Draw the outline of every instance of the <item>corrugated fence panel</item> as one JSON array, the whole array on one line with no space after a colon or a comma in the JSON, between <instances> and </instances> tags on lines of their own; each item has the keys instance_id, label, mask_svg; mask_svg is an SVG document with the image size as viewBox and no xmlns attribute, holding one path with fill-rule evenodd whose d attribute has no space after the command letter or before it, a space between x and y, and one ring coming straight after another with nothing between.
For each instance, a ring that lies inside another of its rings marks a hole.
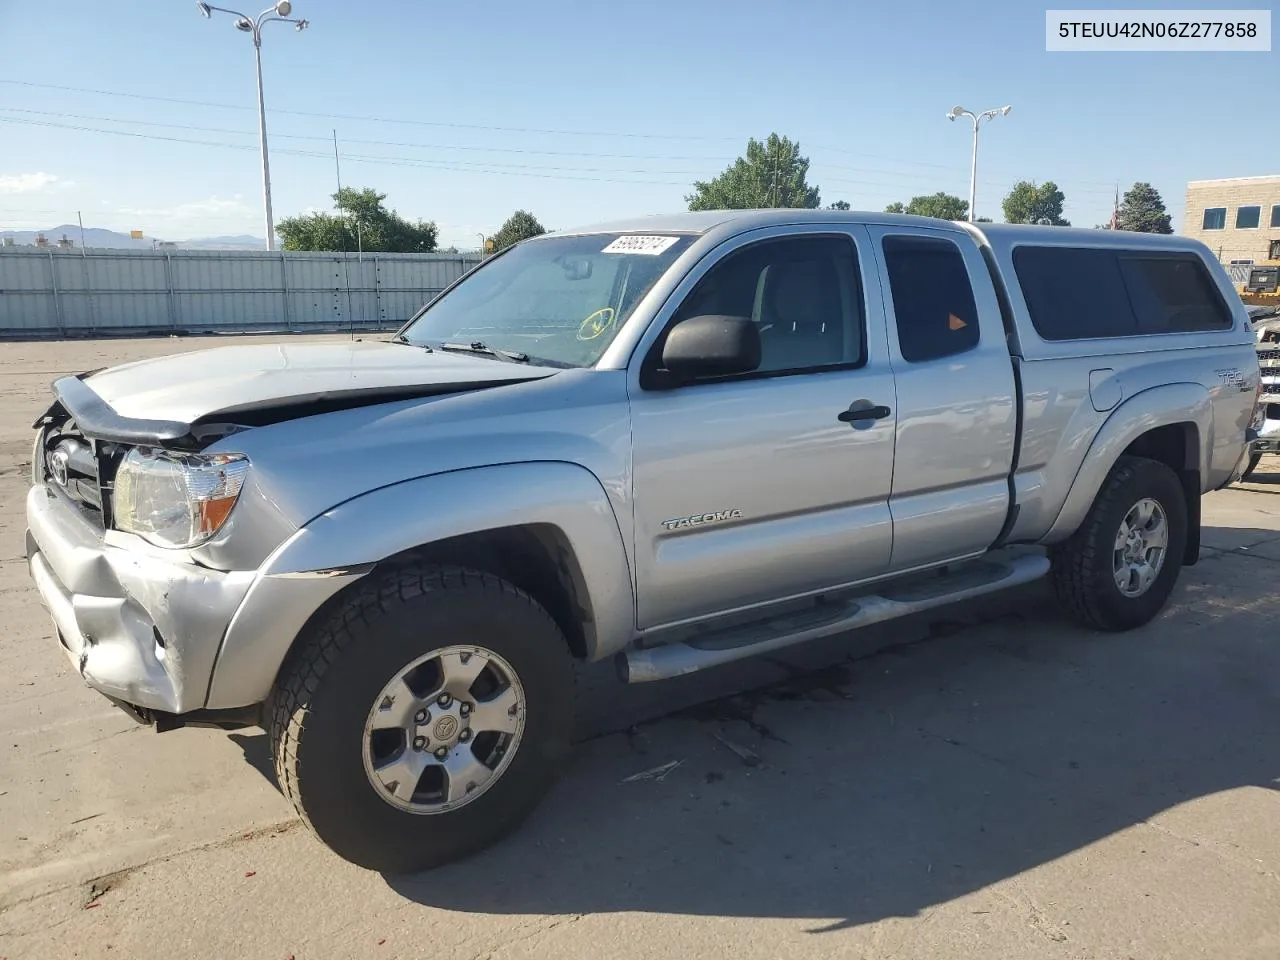
<instances>
[{"instance_id":1,"label":"corrugated fence panel","mask_svg":"<svg viewBox=\"0 0 1280 960\"><path fill-rule=\"evenodd\" d=\"M281 294L273 291L237 290L219 290L215 291L191 291L175 292L175 312L179 318L174 328L195 332L220 329L284 327L274 319L282 315Z\"/></svg>"},{"instance_id":2,"label":"corrugated fence panel","mask_svg":"<svg viewBox=\"0 0 1280 960\"><path fill-rule=\"evenodd\" d=\"M479 260L452 255L302 253L168 250L138 251L0 248L0 336L45 336L178 331L196 332L239 329L294 330L356 326L390 329L398 326Z\"/></svg>"},{"instance_id":3,"label":"corrugated fence panel","mask_svg":"<svg viewBox=\"0 0 1280 960\"><path fill-rule=\"evenodd\" d=\"M16 258L11 264L0 263L0 330L13 329L29 333L47 329L58 329L60 322L59 305L55 292L54 272L56 267L50 255Z\"/></svg>"}]
</instances>

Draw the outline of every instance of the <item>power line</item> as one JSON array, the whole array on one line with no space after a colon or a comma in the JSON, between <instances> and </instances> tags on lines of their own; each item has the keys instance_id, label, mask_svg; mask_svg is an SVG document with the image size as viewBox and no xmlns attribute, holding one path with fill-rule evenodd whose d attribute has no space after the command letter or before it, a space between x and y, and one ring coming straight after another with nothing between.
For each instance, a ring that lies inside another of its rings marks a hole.
<instances>
[{"instance_id":1,"label":"power line","mask_svg":"<svg viewBox=\"0 0 1280 960\"><path fill-rule=\"evenodd\" d=\"M543 150L539 149L411 142L344 137L344 142L438 150L451 150L561 156L578 156L602 159L631 159L729 162L734 159L726 156L629 154L587 152L575 150ZM185 130L241 136L258 136L255 131L115 117L38 110L4 106L0 111L40 116ZM300 134L272 133L270 138L329 142L331 138L326 136Z\"/></svg>"},{"instance_id":2,"label":"power line","mask_svg":"<svg viewBox=\"0 0 1280 960\"><path fill-rule=\"evenodd\" d=\"M477 130L507 133L534 133L564 136L611 137L676 141L723 142L742 143L742 137L663 134L557 129L388 118L368 115L337 114L272 108L268 113L330 120L335 119L405 125ZM44 83L0 77L0 84L175 104L237 110L253 110L250 106ZM895 158L828 145L815 144L813 148L828 152L879 160L883 162L953 171L955 165L909 158ZM576 155L571 151L543 151L530 149L465 146L421 145L397 142L343 138L349 142L438 149L489 150L496 152L524 152L548 155ZM687 156L665 157L619 154L595 154L598 158L635 159L716 160L731 162L736 158ZM1111 186L1112 181L1076 179L1073 183ZM327 137L275 134L292 138L327 140ZM858 168L827 164L834 169L868 172ZM243 136L241 131L220 131ZM148 121L112 121L117 122L144 123ZM102 120L108 118L85 118ZM888 173L892 171L870 171Z\"/></svg>"},{"instance_id":3,"label":"power line","mask_svg":"<svg viewBox=\"0 0 1280 960\"><path fill-rule=\"evenodd\" d=\"M525 155L572 156L602 159L687 160L730 163L737 158L725 156L671 156L640 154L597 153L577 151L558 151L521 148L422 143L346 137L343 142L382 146L390 146L417 149L510 153ZM240 136L258 136L254 131L155 121L9 107L0 107L0 111L39 116L184 130ZM909 174L820 162L822 167L836 170L924 178L924 174ZM301 134L273 133L273 139L303 140L329 143L329 137ZM643 171L648 172L669 172L675 174L701 175L701 171ZM919 161L922 165L950 170L950 166ZM850 182L889 185L881 181L846 181Z\"/></svg>"},{"instance_id":4,"label":"power line","mask_svg":"<svg viewBox=\"0 0 1280 960\"><path fill-rule=\"evenodd\" d=\"M449 163L458 168L486 167L603 173L662 174L689 176L701 176L703 171L683 170L622 169L610 167L558 167L545 165L509 164L492 161L433 161L423 159L424 163ZM257 149L249 145L182 138L124 130L116 130L0 116L0 122L10 122L89 132L209 146L222 146L235 149ZM173 126L183 129L208 132L243 133L242 131L230 131L186 125L152 124L140 121L155 126ZM274 152L316 157L316 152L284 149ZM372 155L344 154L354 159L375 160L384 158ZM296 139L331 141L331 138L300 136ZM420 158L386 157L397 160L416 160ZM288 137L289 135L273 134L272 137ZM359 142L382 143L381 141L354 141ZM107 118L98 118L110 122L117 122Z\"/></svg>"},{"instance_id":5,"label":"power line","mask_svg":"<svg viewBox=\"0 0 1280 960\"><path fill-rule=\"evenodd\" d=\"M611 137L679 141L738 142L740 138L716 136L593 131L475 124L443 121L430 121L372 116L291 110L274 108L267 113L318 118L328 120L336 119L435 127L481 130L493 132L549 134L563 136ZM67 86L4 78L0 78L0 83L28 87L170 103L179 105L211 107L221 109L248 110L253 108L241 105L87 88Z\"/></svg>"},{"instance_id":6,"label":"power line","mask_svg":"<svg viewBox=\"0 0 1280 960\"><path fill-rule=\"evenodd\" d=\"M530 165L501 163L496 161L470 161L362 154L343 154L344 158L355 162L403 166L414 166L443 171L514 175L538 178L591 182L628 183L642 185L688 186L686 182L627 177L569 176L565 174L628 174L644 176L672 176L697 177L705 175L705 171L635 168ZM50 121L0 116L0 122L209 147L247 151L257 150L255 145L142 132L134 130L119 130ZM910 181L935 183L937 178L921 173L873 171L897 177L907 182L835 177L824 177L822 182L843 185L880 187L906 192L919 188ZM191 125L158 123L151 121L117 121L110 118L100 118L105 122L127 122L147 126L239 135L255 135L248 131L237 131ZM328 153L300 149L278 148L276 154L313 158L328 157ZM280 138L329 140L302 135L274 134ZM861 172L859 168L819 163L818 168L847 169ZM1004 181L981 181L985 187L1004 186ZM398 145L387 141L358 141L379 145ZM397 144L403 146L431 149L431 145ZM1072 187L1072 193L1089 193L1089 189ZM5 111L19 112L13 108L0 108ZM57 115L51 112L21 111Z\"/></svg>"},{"instance_id":7,"label":"power line","mask_svg":"<svg viewBox=\"0 0 1280 960\"><path fill-rule=\"evenodd\" d=\"M527 176L540 178L653 185L688 186L682 181L643 180L627 178L588 177L542 174L512 169L500 169L495 165L465 165L458 163L437 162L418 158L387 157L347 154L343 158L359 162L419 166L446 171ZM12 123L169 142L237 150L256 151L253 145L186 138L119 130L109 130L84 126L6 117L0 117L0 123ZM328 152L281 149L275 153L304 157L329 159ZM540 166L527 168L531 170L545 170L550 168ZM619 172L606 169L599 172ZM583 168L567 168L575 171ZM518 165L505 165L512 168Z\"/></svg>"}]
</instances>

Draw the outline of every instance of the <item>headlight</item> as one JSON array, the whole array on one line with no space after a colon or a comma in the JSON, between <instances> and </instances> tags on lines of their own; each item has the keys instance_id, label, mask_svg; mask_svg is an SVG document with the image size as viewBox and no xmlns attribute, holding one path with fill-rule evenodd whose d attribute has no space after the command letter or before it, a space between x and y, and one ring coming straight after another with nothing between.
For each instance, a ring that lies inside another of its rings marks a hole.
<instances>
[{"instance_id":1,"label":"headlight","mask_svg":"<svg viewBox=\"0 0 1280 960\"><path fill-rule=\"evenodd\" d=\"M178 548L194 546L214 536L225 522L237 500L249 467L248 458L241 454L186 454L135 447L125 456L116 473L112 501L115 527L121 531L135 533L160 546Z\"/></svg>"}]
</instances>

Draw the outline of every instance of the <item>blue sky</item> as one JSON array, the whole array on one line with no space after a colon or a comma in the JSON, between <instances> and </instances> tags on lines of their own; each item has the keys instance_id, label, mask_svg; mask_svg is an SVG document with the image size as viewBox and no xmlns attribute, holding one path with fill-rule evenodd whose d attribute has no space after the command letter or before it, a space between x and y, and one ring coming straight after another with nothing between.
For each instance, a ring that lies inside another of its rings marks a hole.
<instances>
[{"instance_id":1,"label":"blue sky","mask_svg":"<svg viewBox=\"0 0 1280 960\"><path fill-rule=\"evenodd\" d=\"M442 3L419 0L295 0L294 14L312 22L301 35L282 23L267 27L263 46L275 217L329 206L334 183L331 130L338 129L344 185L377 187L403 215L436 220L444 245L474 246L520 206L552 229L625 215L682 209L691 181L713 176L742 152L747 138L777 131L799 141L824 204L840 199L866 210L940 189L967 197L970 139L967 122L949 123L943 115L956 102L976 110L1012 103L1011 114L982 127L977 212L999 218L999 200L1016 179L1055 180L1067 195L1066 217L1087 227L1109 218L1114 187L1148 179L1161 191L1178 225L1187 180L1280 173L1280 125L1247 123L1248 106L1271 102L1277 53L1045 53L1044 5L1003 0L897 3L827 0L755 4L686 0ZM27 229L75 221L169 238L263 232L252 45L225 16L206 21L188 0L65 0L55 5L0 0L0 228ZM162 102L148 96L225 105Z\"/></svg>"}]
</instances>

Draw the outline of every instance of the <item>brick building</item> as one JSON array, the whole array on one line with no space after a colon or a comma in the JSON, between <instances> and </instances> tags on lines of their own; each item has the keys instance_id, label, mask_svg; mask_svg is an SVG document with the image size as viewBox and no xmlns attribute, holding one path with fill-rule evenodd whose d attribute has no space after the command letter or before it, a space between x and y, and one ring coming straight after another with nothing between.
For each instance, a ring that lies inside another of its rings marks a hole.
<instances>
[{"instance_id":1,"label":"brick building","mask_svg":"<svg viewBox=\"0 0 1280 960\"><path fill-rule=\"evenodd\" d=\"M1280 175L1193 181L1188 183L1182 233L1205 243L1223 263L1280 259Z\"/></svg>"}]
</instances>

